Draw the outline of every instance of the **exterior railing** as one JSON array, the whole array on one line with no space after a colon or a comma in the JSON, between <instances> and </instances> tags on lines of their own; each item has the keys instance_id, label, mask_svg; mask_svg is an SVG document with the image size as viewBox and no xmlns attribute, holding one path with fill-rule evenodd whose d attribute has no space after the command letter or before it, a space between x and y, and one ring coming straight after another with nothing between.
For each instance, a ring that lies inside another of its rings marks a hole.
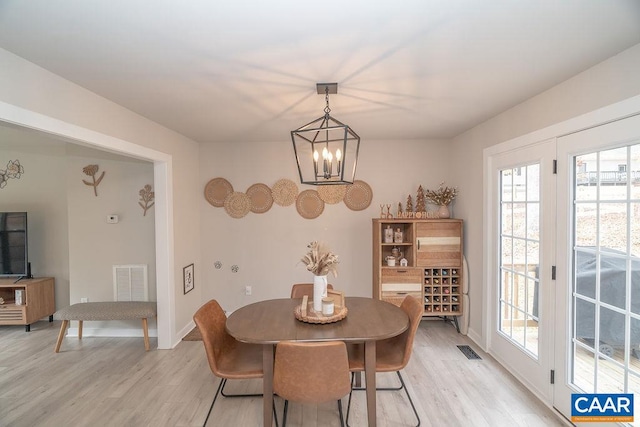
<instances>
[{"instance_id":1,"label":"exterior railing","mask_svg":"<svg viewBox=\"0 0 640 427\"><path fill-rule=\"evenodd\" d=\"M591 172L581 172L576 174L576 185L585 185L589 186L598 185L598 176L600 180L599 185L626 185L630 174L632 184L640 184L640 171L623 172L617 171L604 171L598 172L595 171Z\"/></svg>"}]
</instances>

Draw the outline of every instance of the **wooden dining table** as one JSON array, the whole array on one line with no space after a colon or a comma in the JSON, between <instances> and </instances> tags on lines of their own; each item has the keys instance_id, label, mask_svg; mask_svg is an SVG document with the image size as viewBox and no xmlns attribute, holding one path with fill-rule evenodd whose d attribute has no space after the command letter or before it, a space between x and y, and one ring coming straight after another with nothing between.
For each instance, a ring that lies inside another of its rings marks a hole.
<instances>
[{"instance_id":1,"label":"wooden dining table","mask_svg":"<svg viewBox=\"0 0 640 427\"><path fill-rule=\"evenodd\" d=\"M274 299L253 303L234 311L227 319L226 326L228 333L241 342L263 345L263 426L272 426L274 346L281 341L343 341L347 343L364 343L365 353L365 379L368 423L370 427L376 427L376 341L396 336L404 332L409 326L409 319L406 313L393 304L375 299L360 297L347 297L345 304L348 310L347 317L334 323L320 324L307 323L296 319L294 313L295 307L301 304L301 299Z\"/></svg>"}]
</instances>

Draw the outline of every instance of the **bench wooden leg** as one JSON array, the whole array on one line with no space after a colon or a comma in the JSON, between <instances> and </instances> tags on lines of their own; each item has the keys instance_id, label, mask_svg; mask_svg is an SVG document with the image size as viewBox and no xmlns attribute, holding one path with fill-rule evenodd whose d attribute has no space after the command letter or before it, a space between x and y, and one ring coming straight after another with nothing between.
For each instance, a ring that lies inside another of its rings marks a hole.
<instances>
[{"instance_id":1,"label":"bench wooden leg","mask_svg":"<svg viewBox=\"0 0 640 427\"><path fill-rule=\"evenodd\" d=\"M78 327L78 338L81 339L82 339L83 321L81 320L79 320Z\"/></svg>"},{"instance_id":2,"label":"bench wooden leg","mask_svg":"<svg viewBox=\"0 0 640 427\"><path fill-rule=\"evenodd\" d=\"M150 346L149 343L148 329L148 325L147 318L142 318L142 324L144 336L145 351L149 351Z\"/></svg>"},{"instance_id":3,"label":"bench wooden leg","mask_svg":"<svg viewBox=\"0 0 640 427\"><path fill-rule=\"evenodd\" d=\"M68 320L63 320L62 323L59 333L55 349L55 353L59 353L59 352L66 329L68 324Z\"/></svg>"}]
</instances>

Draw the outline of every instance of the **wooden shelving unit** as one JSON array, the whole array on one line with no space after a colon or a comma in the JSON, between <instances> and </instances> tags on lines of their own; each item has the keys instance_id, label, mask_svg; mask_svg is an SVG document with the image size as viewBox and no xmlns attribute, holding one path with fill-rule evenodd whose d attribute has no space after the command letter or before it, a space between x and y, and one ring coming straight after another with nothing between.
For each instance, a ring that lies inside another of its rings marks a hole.
<instances>
[{"instance_id":1,"label":"wooden shelving unit","mask_svg":"<svg viewBox=\"0 0 640 427\"><path fill-rule=\"evenodd\" d=\"M43 318L48 316L50 322L53 321L53 315L55 311L55 301L54 278L44 278L24 279L14 283L16 279L0 279L0 297L4 299L4 304L0 304L0 325L25 325L25 330L29 333L31 324ZM22 290L23 298L22 304L16 304L15 297L16 290Z\"/></svg>"},{"instance_id":2,"label":"wooden shelving unit","mask_svg":"<svg viewBox=\"0 0 640 427\"><path fill-rule=\"evenodd\" d=\"M424 306L424 316L433 316L452 317L457 327L457 318L462 312L463 221L458 219L373 219L373 297L399 305L404 298L409 295L419 299ZM400 230L404 240L393 242L384 242L385 230L390 227L395 231ZM398 259L395 266L388 266L386 261L388 257L400 253L406 260L406 266L400 266Z\"/></svg>"}]
</instances>

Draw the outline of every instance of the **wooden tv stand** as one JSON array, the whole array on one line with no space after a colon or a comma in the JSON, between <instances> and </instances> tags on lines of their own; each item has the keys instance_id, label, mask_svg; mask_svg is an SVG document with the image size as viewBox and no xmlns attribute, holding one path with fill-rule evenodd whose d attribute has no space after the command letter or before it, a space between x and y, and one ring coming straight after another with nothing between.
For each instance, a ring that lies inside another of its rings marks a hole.
<instances>
[{"instance_id":1,"label":"wooden tv stand","mask_svg":"<svg viewBox=\"0 0 640 427\"><path fill-rule=\"evenodd\" d=\"M4 304L0 304L0 325L25 325L25 331L29 333L31 324L47 316L52 323L55 306L54 278L47 277L45 278L23 279L15 283L16 278L0 279L0 297L4 299ZM23 300L22 305L15 305L15 290L23 290Z\"/></svg>"}]
</instances>

